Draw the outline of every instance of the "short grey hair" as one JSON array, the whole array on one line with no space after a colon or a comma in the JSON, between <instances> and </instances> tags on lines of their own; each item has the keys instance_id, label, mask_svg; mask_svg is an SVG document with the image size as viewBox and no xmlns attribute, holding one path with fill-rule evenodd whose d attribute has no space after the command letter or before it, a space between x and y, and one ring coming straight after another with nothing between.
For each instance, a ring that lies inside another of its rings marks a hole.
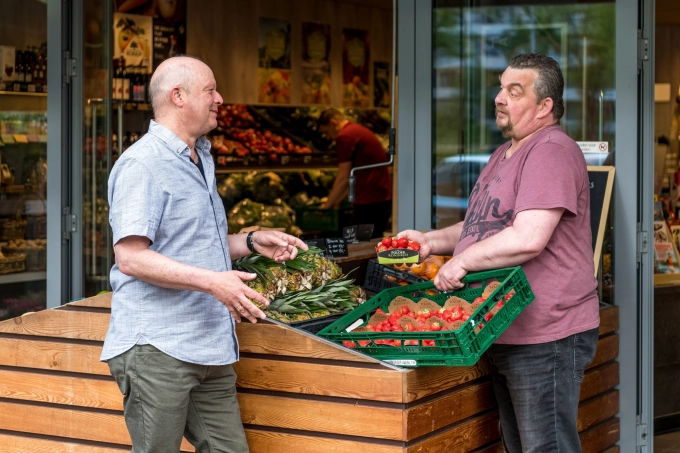
<instances>
[{"instance_id":1,"label":"short grey hair","mask_svg":"<svg viewBox=\"0 0 680 453\"><path fill-rule=\"evenodd\" d=\"M180 86L188 93L190 93L190 89L195 72L195 68L186 60L180 59L175 63L157 68L152 75L149 85L149 96L155 116L157 116L160 108L162 108L164 96L175 86ZM164 60L164 62L177 58L190 58L201 62L199 58L188 55L177 55Z\"/></svg>"}]
</instances>

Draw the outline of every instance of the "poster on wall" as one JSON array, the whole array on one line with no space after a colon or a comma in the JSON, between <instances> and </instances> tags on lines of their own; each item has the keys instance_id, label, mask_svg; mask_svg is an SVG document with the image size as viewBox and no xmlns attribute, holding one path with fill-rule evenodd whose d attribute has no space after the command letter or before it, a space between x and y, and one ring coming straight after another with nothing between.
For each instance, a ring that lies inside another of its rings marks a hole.
<instances>
[{"instance_id":1,"label":"poster on wall","mask_svg":"<svg viewBox=\"0 0 680 453\"><path fill-rule=\"evenodd\" d=\"M664 220L654 221L654 249L655 255L654 270L655 274L678 274L680 271L677 252L673 243L673 239Z\"/></svg>"},{"instance_id":2,"label":"poster on wall","mask_svg":"<svg viewBox=\"0 0 680 453\"><path fill-rule=\"evenodd\" d=\"M153 21L152 17L142 15L114 13L114 50L113 55L114 59L124 58L126 67L137 66L151 68L151 48L153 29Z\"/></svg>"},{"instance_id":3,"label":"poster on wall","mask_svg":"<svg viewBox=\"0 0 680 453\"><path fill-rule=\"evenodd\" d=\"M184 22L172 22L159 19L154 19L153 24L153 68L157 67L164 60L175 55L181 55L186 53L186 27Z\"/></svg>"},{"instance_id":4,"label":"poster on wall","mask_svg":"<svg viewBox=\"0 0 680 453\"><path fill-rule=\"evenodd\" d=\"M302 22L302 103L309 104L317 104L328 105L331 103L330 87L330 67L329 58L331 45L330 32L330 25L310 22Z\"/></svg>"},{"instance_id":5,"label":"poster on wall","mask_svg":"<svg viewBox=\"0 0 680 453\"><path fill-rule=\"evenodd\" d=\"M286 21L266 18L260 18L259 22L258 77L258 102L265 103L289 104L291 99L290 95L291 87L291 56L290 43L291 31L290 22Z\"/></svg>"},{"instance_id":6,"label":"poster on wall","mask_svg":"<svg viewBox=\"0 0 680 453\"><path fill-rule=\"evenodd\" d=\"M389 62L384 62L376 61L374 64L374 106L378 108L383 107L389 107L391 102L390 87L390 67Z\"/></svg>"},{"instance_id":7,"label":"poster on wall","mask_svg":"<svg viewBox=\"0 0 680 453\"><path fill-rule=\"evenodd\" d=\"M351 29L343 29L343 105L355 107L369 107L371 102L369 88L369 65L370 59L369 32L365 30Z\"/></svg>"},{"instance_id":8,"label":"poster on wall","mask_svg":"<svg viewBox=\"0 0 680 453\"><path fill-rule=\"evenodd\" d=\"M114 57L119 57L120 53L116 54L117 49L129 44L127 53L133 58L129 61L126 55L126 66L145 66L150 74L156 66L165 59L173 55L186 53L186 0L124 0L117 3L116 12L114 16ZM135 42L135 35L138 34L138 29L144 29L144 36L136 38L143 43ZM141 49L143 56L141 61L132 55ZM128 22L120 22L120 17L127 18ZM138 45L140 49L135 49Z\"/></svg>"}]
</instances>

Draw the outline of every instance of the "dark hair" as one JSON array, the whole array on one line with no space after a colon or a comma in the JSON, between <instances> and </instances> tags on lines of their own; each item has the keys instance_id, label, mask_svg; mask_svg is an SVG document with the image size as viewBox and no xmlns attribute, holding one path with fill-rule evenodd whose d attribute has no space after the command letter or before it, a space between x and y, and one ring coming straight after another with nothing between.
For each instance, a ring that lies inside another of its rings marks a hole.
<instances>
[{"instance_id":1,"label":"dark hair","mask_svg":"<svg viewBox=\"0 0 680 453\"><path fill-rule=\"evenodd\" d=\"M338 110L334 108L329 108L322 113L319 118L317 122L317 127L320 127L329 125L331 120L341 121L346 117Z\"/></svg>"},{"instance_id":2,"label":"dark hair","mask_svg":"<svg viewBox=\"0 0 680 453\"><path fill-rule=\"evenodd\" d=\"M533 87L535 93L539 102L547 98L551 98L553 102L552 114L555 119L559 120L564 115L564 103L563 99L564 83L562 72L557 61L550 57L542 54L534 53L516 55L510 62L509 67L517 69L532 69L537 71L538 75Z\"/></svg>"}]
</instances>

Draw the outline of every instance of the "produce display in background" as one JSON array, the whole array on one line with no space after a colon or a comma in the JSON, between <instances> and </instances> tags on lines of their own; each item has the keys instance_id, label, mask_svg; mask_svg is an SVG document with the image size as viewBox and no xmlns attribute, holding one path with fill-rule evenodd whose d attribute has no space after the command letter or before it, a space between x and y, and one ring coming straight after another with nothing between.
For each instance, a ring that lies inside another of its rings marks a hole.
<instances>
[{"instance_id":1,"label":"produce display in background","mask_svg":"<svg viewBox=\"0 0 680 453\"><path fill-rule=\"evenodd\" d=\"M258 253L254 253L238 259L233 262L234 269L257 274L257 278L245 283L263 296L271 303L267 308L256 303L269 317L286 323L306 320L349 311L366 301L366 295L361 287L353 285L354 280L346 278L338 265L321 255L322 250L311 246L307 252L300 249L297 257L280 264Z\"/></svg>"},{"instance_id":2,"label":"produce display in background","mask_svg":"<svg viewBox=\"0 0 680 453\"><path fill-rule=\"evenodd\" d=\"M246 199L266 205L279 205L283 199L293 209L322 202L329 192L337 173L331 170L308 170L300 172L263 172L233 173L218 181L217 188L227 212L233 209L237 203Z\"/></svg>"},{"instance_id":3,"label":"produce display in background","mask_svg":"<svg viewBox=\"0 0 680 453\"><path fill-rule=\"evenodd\" d=\"M335 156L331 153L334 144L316 130L317 119L326 107L313 106L307 107L283 107L236 104L223 104L218 111L218 127L208 137L211 142L214 153L219 156L234 156L242 158L252 156L266 156L273 161L284 155L323 155L330 158ZM391 116L388 109L365 109L341 108L340 110L350 120L363 125L374 132L386 149L387 146Z\"/></svg>"},{"instance_id":4,"label":"produce display in background","mask_svg":"<svg viewBox=\"0 0 680 453\"><path fill-rule=\"evenodd\" d=\"M230 234L238 233L241 229L253 226L258 226L266 228L285 228L285 231L292 235L299 236L303 233L295 224L295 211L278 198L273 205L267 205L256 202L246 198L236 204L227 214L228 229Z\"/></svg>"}]
</instances>

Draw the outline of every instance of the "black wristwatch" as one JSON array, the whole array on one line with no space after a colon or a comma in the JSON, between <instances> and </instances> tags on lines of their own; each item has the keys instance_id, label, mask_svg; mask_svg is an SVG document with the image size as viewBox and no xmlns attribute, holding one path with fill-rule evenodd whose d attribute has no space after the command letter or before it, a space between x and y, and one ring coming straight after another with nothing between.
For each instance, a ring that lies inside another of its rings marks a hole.
<instances>
[{"instance_id":1,"label":"black wristwatch","mask_svg":"<svg viewBox=\"0 0 680 453\"><path fill-rule=\"evenodd\" d=\"M246 241L247 248L253 253L257 252L256 251L254 247L254 245L252 241L252 237L254 233L254 231L252 231L247 234Z\"/></svg>"}]
</instances>

